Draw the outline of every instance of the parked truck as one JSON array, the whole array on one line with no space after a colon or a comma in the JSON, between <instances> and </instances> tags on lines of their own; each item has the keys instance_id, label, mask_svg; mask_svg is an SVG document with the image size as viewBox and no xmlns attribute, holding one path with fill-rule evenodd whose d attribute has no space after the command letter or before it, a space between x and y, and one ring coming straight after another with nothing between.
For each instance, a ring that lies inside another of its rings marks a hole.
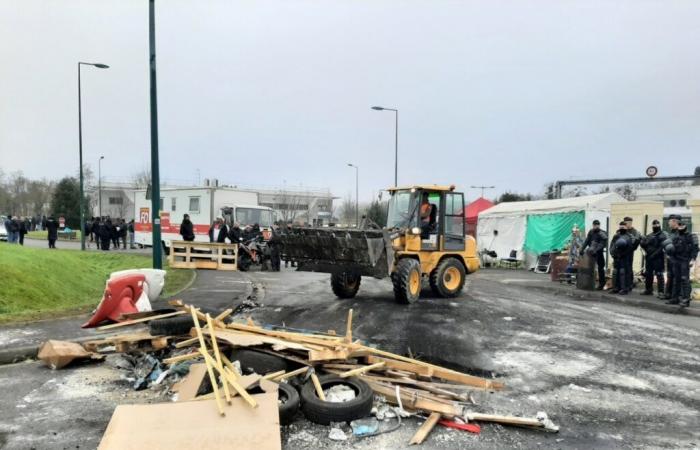
<instances>
[{"instance_id":1,"label":"parked truck","mask_svg":"<svg viewBox=\"0 0 700 450\"><path fill-rule=\"evenodd\" d=\"M192 222L196 241L209 243L208 230L217 217L223 218L229 227L236 221L242 226L258 224L265 235L269 234L273 221L273 212L271 208L258 205L258 194L254 192L222 187L197 187L193 188L162 188L160 192L161 220L161 232L162 244L166 250L170 248L170 241L181 240L179 230L184 214L188 214ZM135 215L135 244L142 246L152 246L152 222L151 200L147 198L147 190L137 190L134 195Z\"/></svg>"}]
</instances>

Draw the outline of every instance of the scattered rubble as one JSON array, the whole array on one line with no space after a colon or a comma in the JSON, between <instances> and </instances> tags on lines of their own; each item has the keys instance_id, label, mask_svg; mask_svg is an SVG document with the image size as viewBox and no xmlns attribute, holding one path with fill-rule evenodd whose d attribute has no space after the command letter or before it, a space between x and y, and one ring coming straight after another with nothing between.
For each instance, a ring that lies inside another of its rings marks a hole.
<instances>
[{"instance_id":1,"label":"scattered rubble","mask_svg":"<svg viewBox=\"0 0 700 450\"><path fill-rule=\"evenodd\" d=\"M352 310L349 311L345 335L334 332L294 331L281 327L256 325L249 316L245 323L229 322L234 310L226 310L214 317L179 301L173 301L174 312L141 317L101 328L110 330L156 320L182 321L191 316L189 335L163 336L140 331L77 344L81 358L108 354L107 363L123 372L122 378L135 390L151 388L167 395L175 406L163 404L121 406L116 409L101 443L101 450L133 445L147 447L150 442L172 443L172 448L180 448L166 430L188 421L186 439L201 440L201 445L211 448L228 448L233 441L238 449L253 430L275 437L253 447L257 450L281 448L279 424L292 423L300 410L312 422L330 426L327 437L339 442L391 432L401 427L401 417L418 416L428 417L411 439L412 444L422 443L437 424L473 433L482 431L474 422L488 422L553 431L559 430L543 412L529 418L487 414L470 410L479 406L473 402L471 393L501 390L505 386L498 380L478 377L368 346L352 337ZM289 440L317 441L316 437L303 431L289 436ZM173 421L157 431L149 422L167 422ZM225 428L226 441L217 440L221 429ZM269 406L274 396L274 407Z\"/></svg>"}]
</instances>

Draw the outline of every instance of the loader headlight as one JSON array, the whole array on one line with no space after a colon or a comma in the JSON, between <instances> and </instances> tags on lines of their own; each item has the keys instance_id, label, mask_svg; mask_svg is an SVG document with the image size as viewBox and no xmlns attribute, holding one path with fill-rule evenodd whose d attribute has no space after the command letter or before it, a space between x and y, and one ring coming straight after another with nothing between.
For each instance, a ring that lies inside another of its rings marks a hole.
<instances>
[{"instance_id":1,"label":"loader headlight","mask_svg":"<svg viewBox=\"0 0 700 450\"><path fill-rule=\"evenodd\" d=\"M421 233L421 229L418 227L414 227L411 229L411 233L415 235L420 235Z\"/></svg>"}]
</instances>

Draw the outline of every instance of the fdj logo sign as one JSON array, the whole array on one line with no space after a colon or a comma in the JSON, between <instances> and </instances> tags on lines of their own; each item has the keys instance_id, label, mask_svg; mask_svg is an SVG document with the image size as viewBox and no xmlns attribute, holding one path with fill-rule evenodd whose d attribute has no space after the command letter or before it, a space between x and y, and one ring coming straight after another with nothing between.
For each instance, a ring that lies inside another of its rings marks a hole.
<instances>
[{"instance_id":1,"label":"fdj logo sign","mask_svg":"<svg viewBox=\"0 0 700 450\"><path fill-rule=\"evenodd\" d=\"M150 212L149 208L141 208L140 211L140 223L150 223Z\"/></svg>"}]
</instances>

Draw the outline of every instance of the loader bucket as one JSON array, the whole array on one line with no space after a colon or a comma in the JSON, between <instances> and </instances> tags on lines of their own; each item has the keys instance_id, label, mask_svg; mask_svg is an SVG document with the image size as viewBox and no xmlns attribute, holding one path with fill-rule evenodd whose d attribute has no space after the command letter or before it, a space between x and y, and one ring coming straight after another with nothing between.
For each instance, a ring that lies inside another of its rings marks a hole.
<instances>
[{"instance_id":1,"label":"loader bucket","mask_svg":"<svg viewBox=\"0 0 700 450\"><path fill-rule=\"evenodd\" d=\"M359 275L380 278L388 276L390 267L393 262L393 249L387 232L380 230L366 230L331 228L294 228L281 234L282 252L283 259L297 262L298 270L303 271L332 273L343 272L354 273Z\"/></svg>"}]
</instances>

